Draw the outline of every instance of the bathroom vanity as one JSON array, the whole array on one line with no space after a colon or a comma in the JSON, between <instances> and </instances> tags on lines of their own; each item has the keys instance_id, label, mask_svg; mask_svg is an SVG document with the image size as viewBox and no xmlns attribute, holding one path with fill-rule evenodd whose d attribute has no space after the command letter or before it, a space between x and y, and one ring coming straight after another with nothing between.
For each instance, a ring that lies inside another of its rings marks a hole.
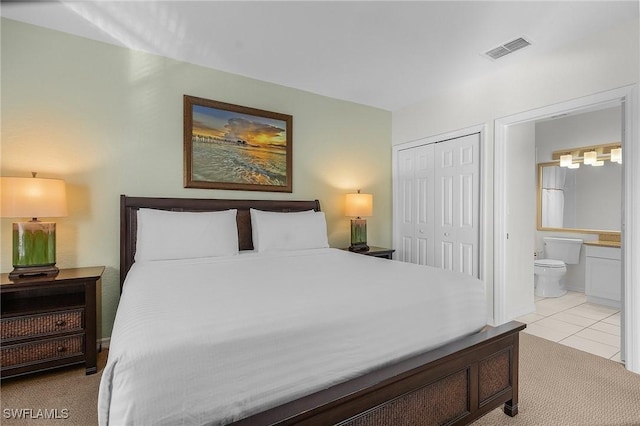
<instances>
[{"instance_id":1,"label":"bathroom vanity","mask_svg":"<svg viewBox=\"0 0 640 426\"><path fill-rule=\"evenodd\" d=\"M585 242L586 269L585 272L586 279L585 286L585 293L588 301L592 303L619 308L621 304L622 281L621 260L621 249L619 245L599 241L589 242Z\"/></svg>"}]
</instances>

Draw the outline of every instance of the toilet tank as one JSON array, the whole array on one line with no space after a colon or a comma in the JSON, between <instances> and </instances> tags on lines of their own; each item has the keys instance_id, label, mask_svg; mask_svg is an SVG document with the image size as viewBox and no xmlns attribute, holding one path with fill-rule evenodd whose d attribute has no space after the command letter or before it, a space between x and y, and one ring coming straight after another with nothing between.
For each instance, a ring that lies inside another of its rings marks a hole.
<instances>
[{"instance_id":1,"label":"toilet tank","mask_svg":"<svg viewBox=\"0 0 640 426\"><path fill-rule=\"evenodd\" d=\"M544 245L545 257L548 259L561 260L568 264L579 264L580 251L583 241L582 239L565 238L557 237L544 237Z\"/></svg>"}]
</instances>

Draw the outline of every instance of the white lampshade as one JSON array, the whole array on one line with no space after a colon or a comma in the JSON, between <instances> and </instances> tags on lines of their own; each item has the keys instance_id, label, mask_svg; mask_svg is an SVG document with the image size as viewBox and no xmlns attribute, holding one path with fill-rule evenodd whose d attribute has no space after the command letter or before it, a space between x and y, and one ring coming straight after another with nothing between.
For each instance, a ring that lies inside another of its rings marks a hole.
<instances>
[{"instance_id":1,"label":"white lampshade","mask_svg":"<svg viewBox=\"0 0 640 426\"><path fill-rule=\"evenodd\" d=\"M361 217L372 216L373 205L372 196L371 194L363 194L358 192L354 194L346 194L345 207L345 216L356 217Z\"/></svg>"},{"instance_id":2,"label":"white lampshade","mask_svg":"<svg viewBox=\"0 0 640 426\"><path fill-rule=\"evenodd\" d=\"M62 217L67 216L67 206L65 181L58 179L51 179L31 177L32 178L20 177L1 177L0 209L2 217L25 218L52 217Z\"/></svg>"}]
</instances>

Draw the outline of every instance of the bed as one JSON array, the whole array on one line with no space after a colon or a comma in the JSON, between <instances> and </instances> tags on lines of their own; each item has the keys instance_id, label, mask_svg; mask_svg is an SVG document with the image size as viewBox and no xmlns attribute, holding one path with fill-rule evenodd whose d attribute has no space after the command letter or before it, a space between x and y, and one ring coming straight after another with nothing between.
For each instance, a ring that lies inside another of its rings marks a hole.
<instances>
[{"instance_id":1,"label":"bed","mask_svg":"<svg viewBox=\"0 0 640 426\"><path fill-rule=\"evenodd\" d=\"M320 212L319 201L217 200L121 197L121 283L124 287L100 388L99 417L101 425L140 424L225 424L248 425L293 424L326 425L467 424L504 403L505 414L517 415L518 355L518 333L525 325L515 322L496 327L484 326L485 313L475 308L485 300L474 279L437 270L430 271L430 281L448 282L447 286L416 285L410 275L423 273L422 267L321 247L289 252L255 253L250 209L272 212ZM224 212L234 208L239 255L147 262L135 256L149 249L137 245L139 209L181 212ZM452 293L436 302L441 287ZM260 244L264 248L266 238L261 233Z\"/></svg>"}]
</instances>

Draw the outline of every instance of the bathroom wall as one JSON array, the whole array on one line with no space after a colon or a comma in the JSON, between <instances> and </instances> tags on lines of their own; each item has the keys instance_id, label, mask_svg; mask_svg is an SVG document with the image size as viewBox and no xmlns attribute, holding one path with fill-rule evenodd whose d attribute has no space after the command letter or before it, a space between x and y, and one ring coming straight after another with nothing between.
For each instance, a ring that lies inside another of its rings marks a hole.
<instances>
[{"instance_id":1,"label":"bathroom wall","mask_svg":"<svg viewBox=\"0 0 640 426\"><path fill-rule=\"evenodd\" d=\"M552 152L557 150L596 145L612 142L619 142L621 138L622 112L620 104L603 109L555 118L536 122L536 150L537 162L545 162L552 161Z\"/></svg>"},{"instance_id":2,"label":"bathroom wall","mask_svg":"<svg viewBox=\"0 0 640 426\"><path fill-rule=\"evenodd\" d=\"M552 151L570 148L589 146L621 141L622 117L620 105L599 110L570 115L550 120L537 121L535 128L536 142L536 163L552 161ZM566 200L577 203L576 208L595 212L602 217L604 225L615 224L620 230L621 216L621 204L622 182L621 178L616 182L615 180L593 179L588 183L594 192L606 193L612 198L603 203L603 199L583 201L577 200ZM585 249L581 249L579 265L567 265L566 286L568 290L584 292L585 286ZM578 238L586 241L598 239L598 234L593 234L570 232L562 232L536 231L536 254L540 258L543 254L545 236L559 236L569 238ZM601 209L602 205L613 205L619 208ZM606 226L604 229L613 229Z\"/></svg>"}]
</instances>

